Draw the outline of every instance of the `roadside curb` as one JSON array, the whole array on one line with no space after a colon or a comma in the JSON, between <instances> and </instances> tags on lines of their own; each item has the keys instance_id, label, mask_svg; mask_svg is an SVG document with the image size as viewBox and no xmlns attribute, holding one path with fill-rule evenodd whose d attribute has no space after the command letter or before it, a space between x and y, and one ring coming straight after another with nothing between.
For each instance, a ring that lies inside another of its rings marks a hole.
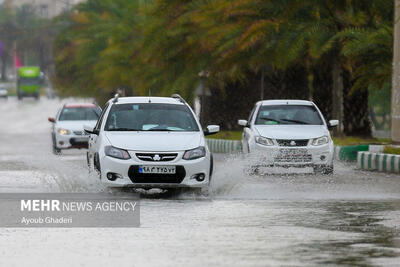
<instances>
[{"instance_id":1,"label":"roadside curb","mask_svg":"<svg viewBox=\"0 0 400 267\"><path fill-rule=\"evenodd\" d=\"M357 168L365 170L372 170L384 172L396 173L400 173L400 155L388 154L379 153L365 152L358 152L357 159Z\"/></svg>"},{"instance_id":2,"label":"roadside curb","mask_svg":"<svg viewBox=\"0 0 400 267\"><path fill-rule=\"evenodd\" d=\"M234 140L214 139L212 139L206 138L206 141L209 148L211 152L216 153L235 153L242 152L242 146L240 141Z\"/></svg>"},{"instance_id":3,"label":"roadside curb","mask_svg":"<svg viewBox=\"0 0 400 267\"><path fill-rule=\"evenodd\" d=\"M356 145L354 146L335 146L334 154L336 160L343 161L353 162L357 161L357 155L359 151L370 151L370 145Z\"/></svg>"}]
</instances>

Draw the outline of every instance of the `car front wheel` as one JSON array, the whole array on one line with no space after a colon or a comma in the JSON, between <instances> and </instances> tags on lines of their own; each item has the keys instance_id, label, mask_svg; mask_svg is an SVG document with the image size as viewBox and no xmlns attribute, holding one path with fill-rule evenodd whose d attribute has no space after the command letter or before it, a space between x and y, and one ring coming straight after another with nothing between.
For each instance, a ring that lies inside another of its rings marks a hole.
<instances>
[{"instance_id":1,"label":"car front wheel","mask_svg":"<svg viewBox=\"0 0 400 267\"><path fill-rule=\"evenodd\" d=\"M317 165L319 166L314 166L314 173L316 174L320 174L329 175L333 174L334 169L333 165Z\"/></svg>"}]
</instances>

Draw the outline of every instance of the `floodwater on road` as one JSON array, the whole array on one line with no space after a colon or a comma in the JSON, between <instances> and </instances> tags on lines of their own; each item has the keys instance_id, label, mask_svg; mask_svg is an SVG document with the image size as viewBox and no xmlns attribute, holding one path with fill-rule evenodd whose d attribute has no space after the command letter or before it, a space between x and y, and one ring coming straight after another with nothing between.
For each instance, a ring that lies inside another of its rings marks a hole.
<instances>
[{"instance_id":1,"label":"floodwater on road","mask_svg":"<svg viewBox=\"0 0 400 267\"><path fill-rule=\"evenodd\" d=\"M76 229L24 228L0 228L0 266L111 266L311 266L320 265L341 266L352 265L375 266L400 266L400 176L396 175L356 170L354 165L335 162L335 175L328 176L314 175L250 176L245 173L246 159L240 155L215 155L216 163L210 198L187 193L176 195L167 195L154 191L142 194L141 203L141 228L80 228ZM65 101L42 99L38 102L25 98L22 103L12 98L0 103L0 192L88 192L97 193L105 190L96 177L87 173L84 150L68 151L57 157L51 153L50 123L46 119L54 115Z\"/></svg>"}]
</instances>

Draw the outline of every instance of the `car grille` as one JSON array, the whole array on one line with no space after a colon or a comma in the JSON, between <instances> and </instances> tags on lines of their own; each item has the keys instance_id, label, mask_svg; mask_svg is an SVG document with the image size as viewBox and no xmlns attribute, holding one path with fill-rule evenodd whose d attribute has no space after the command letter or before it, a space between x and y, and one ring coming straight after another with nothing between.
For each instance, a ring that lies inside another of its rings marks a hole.
<instances>
[{"instance_id":1,"label":"car grille","mask_svg":"<svg viewBox=\"0 0 400 267\"><path fill-rule=\"evenodd\" d=\"M176 166L176 173L174 174L149 174L139 173L139 166L137 165L132 165L128 171L128 175L130 179L133 183L170 183L177 184L181 183L186 175L186 172L183 166Z\"/></svg>"},{"instance_id":2,"label":"car grille","mask_svg":"<svg viewBox=\"0 0 400 267\"><path fill-rule=\"evenodd\" d=\"M175 159L178 155L177 153L170 153L166 154L166 153L161 154L157 153L136 153L136 157L143 161L152 161L150 162L159 161L165 162L167 161L171 161Z\"/></svg>"},{"instance_id":3,"label":"car grille","mask_svg":"<svg viewBox=\"0 0 400 267\"><path fill-rule=\"evenodd\" d=\"M307 146L309 141L309 139L293 140L295 139L278 139L276 140L279 146L294 147L298 147Z\"/></svg>"},{"instance_id":4,"label":"car grille","mask_svg":"<svg viewBox=\"0 0 400 267\"><path fill-rule=\"evenodd\" d=\"M71 138L70 141L71 145L76 147L80 147L87 148L88 146L88 140L84 141L80 140L76 140L75 138Z\"/></svg>"}]
</instances>

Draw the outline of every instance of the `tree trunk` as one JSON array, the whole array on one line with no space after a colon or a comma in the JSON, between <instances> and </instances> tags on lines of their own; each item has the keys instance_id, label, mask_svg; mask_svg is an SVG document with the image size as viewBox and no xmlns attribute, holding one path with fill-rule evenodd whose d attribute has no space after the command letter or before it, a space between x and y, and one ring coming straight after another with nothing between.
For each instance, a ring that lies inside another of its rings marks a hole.
<instances>
[{"instance_id":1,"label":"tree trunk","mask_svg":"<svg viewBox=\"0 0 400 267\"><path fill-rule=\"evenodd\" d=\"M7 81L6 71L7 67L7 57L4 45L3 48L3 49L1 57L1 79L3 82Z\"/></svg>"},{"instance_id":2,"label":"tree trunk","mask_svg":"<svg viewBox=\"0 0 400 267\"><path fill-rule=\"evenodd\" d=\"M400 15L400 0L396 0L395 3L394 33L394 38L393 61L392 89L391 116L391 137L392 141L396 143L400 143L400 27L399 23Z\"/></svg>"},{"instance_id":3,"label":"tree trunk","mask_svg":"<svg viewBox=\"0 0 400 267\"><path fill-rule=\"evenodd\" d=\"M339 136L343 135L343 88L344 90L343 81L343 71L339 60L338 59L334 62L332 70L332 79L333 83L332 90L333 88L332 97L332 119L336 119L339 120L339 124L334 131L334 136Z\"/></svg>"}]
</instances>

